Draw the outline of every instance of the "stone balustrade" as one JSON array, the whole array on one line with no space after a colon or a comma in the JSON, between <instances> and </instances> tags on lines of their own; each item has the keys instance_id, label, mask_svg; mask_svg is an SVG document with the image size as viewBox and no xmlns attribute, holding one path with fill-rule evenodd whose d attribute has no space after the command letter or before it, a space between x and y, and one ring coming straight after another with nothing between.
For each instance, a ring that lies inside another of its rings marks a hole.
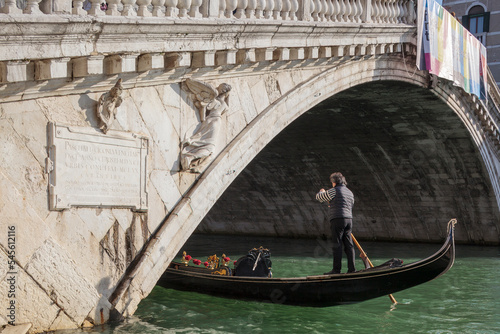
<instances>
[{"instance_id":1,"label":"stone balustrade","mask_svg":"<svg viewBox=\"0 0 500 334\"><path fill-rule=\"evenodd\" d=\"M488 68L488 100L486 103L483 101L479 101L480 106L478 106L476 114L481 119L481 123L485 132L489 134L492 138L492 141L496 149L497 155L500 159L500 90L498 85L490 70Z\"/></svg>"},{"instance_id":2,"label":"stone balustrade","mask_svg":"<svg viewBox=\"0 0 500 334\"><path fill-rule=\"evenodd\" d=\"M0 13L12 15L18 14L33 15L55 14L87 15L96 17L107 16L185 18L216 18L236 20L257 19L270 20L312 21L350 23L414 24L416 17L414 0L110 0L106 1L100 0L35 0L27 0L23 8L19 8L15 0L1 0L0 5ZM107 2L107 9L101 9L101 2Z\"/></svg>"}]
</instances>

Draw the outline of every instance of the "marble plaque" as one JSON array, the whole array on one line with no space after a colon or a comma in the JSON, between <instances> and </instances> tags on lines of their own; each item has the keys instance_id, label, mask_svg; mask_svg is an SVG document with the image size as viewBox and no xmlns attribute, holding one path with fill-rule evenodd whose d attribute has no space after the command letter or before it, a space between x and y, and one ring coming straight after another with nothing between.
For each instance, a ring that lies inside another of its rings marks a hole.
<instances>
[{"instance_id":1,"label":"marble plaque","mask_svg":"<svg viewBox=\"0 0 500 334\"><path fill-rule=\"evenodd\" d=\"M110 131L105 135L97 129L56 125L50 122L48 126L49 154L46 165L49 176L49 204L51 210L61 210L73 207L129 207L133 209L142 211L147 210L146 165L148 150L148 138L133 133L118 131Z\"/></svg>"}]
</instances>

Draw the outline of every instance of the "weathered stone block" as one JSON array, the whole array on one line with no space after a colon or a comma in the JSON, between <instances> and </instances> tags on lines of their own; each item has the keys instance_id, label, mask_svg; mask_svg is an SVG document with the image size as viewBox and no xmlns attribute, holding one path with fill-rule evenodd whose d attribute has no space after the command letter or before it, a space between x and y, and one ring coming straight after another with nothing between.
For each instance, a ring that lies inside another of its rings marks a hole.
<instances>
[{"instance_id":1,"label":"weathered stone block","mask_svg":"<svg viewBox=\"0 0 500 334\"><path fill-rule=\"evenodd\" d=\"M381 54L385 52L386 46L386 44L377 44L376 47L375 53L377 54Z\"/></svg>"},{"instance_id":2,"label":"weathered stone block","mask_svg":"<svg viewBox=\"0 0 500 334\"><path fill-rule=\"evenodd\" d=\"M179 200L182 196L178 189L178 187L171 175L170 172L166 171L156 170L158 171L152 171L150 177L151 182L158 192L168 211L169 211L177 204Z\"/></svg>"},{"instance_id":3,"label":"weathered stone block","mask_svg":"<svg viewBox=\"0 0 500 334\"><path fill-rule=\"evenodd\" d=\"M273 60L273 52L274 52L276 48L272 47L274 48L261 48L255 49L255 61L268 61Z\"/></svg>"},{"instance_id":4,"label":"weathered stone block","mask_svg":"<svg viewBox=\"0 0 500 334\"><path fill-rule=\"evenodd\" d=\"M16 326L8 325L0 332L3 334L25 334L29 331L33 324L29 323L18 324L16 322Z\"/></svg>"},{"instance_id":5,"label":"weathered stone block","mask_svg":"<svg viewBox=\"0 0 500 334\"><path fill-rule=\"evenodd\" d=\"M244 109L245 113L249 117L248 122L250 122L252 115L256 115L254 117L258 114L268 106L270 102L270 98L269 98L264 80L260 80L250 87L249 92L250 94L247 93L240 95L240 99L245 99L241 101L241 105Z\"/></svg>"},{"instance_id":6,"label":"weathered stone block","mask_svg":"<svg viewBox=\"0 0 500 334\"><path fill-rule=\"evenodd\" d=\"M135 72L136 70L136 64L137 58L139 55L138 53L134 53L132 54L127 54L121 55L122 59L122 72Z\"/></svg>"},{"instance_id":7,"label":"weathered stone block","mask_svg":"<svg viewBox=\"0 0 500 334\"><path fill-rule=\"evenodd\" d=\"M18 268L17 276L15 274L16 284L16 315L15 319L16 323L32 323L32 332L41 332L48 329L57 317L59 313L63 313L59 306L49 297L50 293L40 287L22 268ZM0 288L4 291L8 291L7 280L2 277L0 284ZM79 325L70 319L66 323L69 328L74 328ZM7 294L5 293L0 298L2 305L7 305ZM0 259L3 263L7 263L7 258L4 252L0 252Z\"/></svg>"},{"instance_id":8,"label":"weathered stone block","mask_svg":"<svg viewBox=\"0 0 500 334\"><path fill-rule=\"evenodd\" d=\"M179 52L177 53L166 53L165 56L165 68L169 69L174 68L183 67L187 67L191 66L191 53L187 52Z\"/></svg>"},{"instance_id":9,"label":"weathered stone block","mask_svg":"<svg viewBox=\"0 0 500 334\"><path fill-rule=\"evenodd\" d=\"M309 47L305 49L305 57L308 59L315 59L319 57L319 47Z\"/></svg>"},{"instance_id":10,"label":"weathered stone block","mask_svg":"<svg viewBox=\"0 0 500 334\"><path fill-rule=\"evenodd\" d=\"M180 192L184 195L187 192L198 177L198 175L192 173L180 172L182 173L178 173L178 181L179 185L178 188Z\"/></svg>"},{"instance_id":11,"label":"weathered stone block","mask_svg":"<svg viewBox=\"0 0 500 334\"><path fill-rule=\"evenodd\" d=\"M30 153L31 153L42 166L45 162L45 159L47 155L46 146L46 128L39 125L45 123L47 119L43 113L38 103L34 99L20 103L16 102L6 103L1 104L4 112L4 117L8 119L15 133L21 134L21 137Z\"/></svg>"},{"instance_id":12,"label":"weathered stone block","mask_svg":"<svg viewBox=\"0 0 500 334\"><path fill-rule=\"evenodd\" d=\"M5 69L6 73L5 76L6 82L17 82L26 81L33 78L30 75L28 66L30 61L8 61L5 63Z\"/></svg>"},{"instance_id":13,"label":"weathered stone block","mask_svg":"<svg viewBox=\"0 0 500 334\"><path fill-rule=\"evenodd\" d=\"M1 173L10 181L17 194L27 202L23 203L23 199L20 200L20 208L27 208L24 204L29 203L30 209L34 209L36 212L28 211L29 215L37 216L37 213L41 217L46 215L46 181L43 168L39 161L37 161L33 154L24 143L25 138L34 138L27 136L23 138L20 135L12 125L9 112L5 113L10 117L0 118L0 141L3 145L0 145L0 159ZM14 114L15 124L18 125L18 115ZM3 206L8 211L13 210L13 207ZM14 221L18 214L13 214ZM12 198L18 197L13 194ZM31 148L37 145L30 145ZM10 105L15 108L15 104ZM22 130L22 127L17 128ZM35 151L38 157L38 152Z\"/></svg>"},{"instance_id":14,"label":"weathered stone block","mask_svg":"<svg viewBox=\"0 0 500 334\"><path fill-rule=\"evenodd\" d=\"M345 47L346 51L346 55L349 56L355 56L356 54L356 47L358 46L354 45L349 45Z\"/></svg>"},{"instance_id":15,"label":"weathered stone block","mask_svg":"<svg viewBox=\"0 0 500 334\"><path fill-rule=\"evenodd\" d=\"M230 65L236 64L236 58L237 50L222 50L224 51L220 51L216 52L215 61L215 62L217 66Z\"/></svg>"},{"instance_id":16,"label":"weathered stone block","mask_svg":"<svg viewBox=\"0 0 500 334\"><path fill-rule=\"evenodd\" d=\"M251 63L257 61L256 53L256 49L241 49L237 51L236 59L238 64L242 64Z\"/></svg>"},{"instance_id":17,"label":"weathered stone block","mask_svg":"<svg viewBox=\"0 0 500 334\"><path fill-rule=\"evenodd\" d=\"M37 214L30 203L26 200L27 196L20 194L12 182L0 174L0 184L2 191L0 194L0 203L5 203L0 209L0 217L2 217L2 227L13 226L15 229L19 246L16 250L16 258L19 263L24 266L28 261L35 249L39 247L50 234L50 228ZM29 233L35 233L38 237L31 240L28 237ZM7 249L6 239L0 243Z\"/></svg>"},{"instance_id":18,"label":"weathered stone block","mask_svg":"<svg viewBox=\"0 0 500 334\"><path fill-rule=\"evenodd\" d=\"M157 54L144 54L139 56L137 62L137 69L140 73L141 72L147 71L153 69L162 69L164 66L164 55L160 53L155 53Z\"/></svg>"},{"instance_id":19,"label":"weathered stone block","mask_svg":"<svg viewBox=\"0 0 500 334\"><path fill-rule=\"evenodd\" d=\"M78 325L82 324L88 314L96 304L99 298L97 291L84 277L73 260L67 256L66 251L51 239L48 239L33 255L30 261L25 268L27 273L31 276L50 297L50 299L62 308Z\"/></svg>"},{"instance_id":20,"label":"weathered stone block","mask_svg":"<svg viewBox=\"0 0 500 334\"><path fill-rule=\"evenodd\" d=\"M292 91L295 85L293 78L294 78L294 75L289 72L285 72L277 74L277 79L278 85L281 95L284 95L289 92Z\"/></svg>"},{"instance_id":21,"label":"weathered stone block","mask_svg":"<svg viewBox=\"0 0 500 334\"><path fill-rule=\"evenodd\" d=\"M46 80L58 78L62 78L69 77L71 73L70 72L68 67L70 58L61 58L59 59L49 59L45 60L35 61L35 80Z\"/></svg>"},{"instance_id":22,"label":"weathered stone block","mask_svg":"<svg viewBox=\"0 0 500 334\"><path fill-rule=\"evenodd\" d=\"M110 75L122 73L123 61L122 57L119 55L111 55L113 56L109 56L105 57L104 62L104 73Z\"/></svg>"},{"instance_id":23,"label":"weathered stone block","mask_svg":"<svg viewBox=\"0 0 500 334\"><path fill-rule=\"evenodd\" d=\"M319 48L319 57L322 58L328 58L332 57L332 47L323 46ZM341 47L336 47L339 48ZM335 56L337 56L336 54Z\"/></svg>"},{"instance_id":24,"label":"weathered stone block","mask_svg":"<svg viewBox=\"0 0 500 334\"><path fill-rule=\"evenodd\" d=\"M273 51L273 60L278 61L283 61L290 60L290 49L288 48L279 48Z\"/></svg>"},{"instance_id":25,"label":"weathered stone block","mask_svg":"<svg viewBox=\"0 0 500 334\"><path fill-rule=\"evenodd\" d=\"M208 50L210 51L194 52L192 55L192 62L191 66L196 68L203 67L211 67L215 65L215 50Z\"/></svg>"},{"instance_id":26,"label":"weathered stone block","mask_svg":"<svg viewBox=\"0 0 500 334\"><path fill-rule=\"evenodd\" d=\"M52 323L48 329L50 331L58 330L73 329L73 331L75 327L75 323L64 312L59 312L59 313Z\"/></svg>"},{"instance_id":27,"label":"weathered stone block","mask_svg":"<svg viewBox=\"0 0 500 334\"><path fill-rule=\"evenodd\" d=\"M305 55L305 51L304 48L293 48L291 49L290 50L290 59L293 60L300 60L304 59Z\"/></svg>"},{"instance_id":28,"label":"weathered stone block","mask_svg":"<svg viewBox=\"0 0 500 334\"><path fill-rule=\"evenodd\" d=\"M358 56L362 56L366 54L366 47L367 49L366 45L358 45L357 47L356 45L355 51L355 55Z\"/></svg>"},{"instance_id":29,"label":"weathered stone block","mask_svg":"<svg viewBox=\"0 0 500 334\"><path fill-rule=\"evenodd\" d=\"M0 62L0 84L2 83L6 83L7 81L7 66L5 62Z\"/></svg>"},{"instance_id":30,"label":"weathered stone block","mask_svg":"<svg viewBox=\"0 0 500 334\"><path fill-rule=\"evenodd\" d=\"M366 47L366 54L369 55L375 55L376 53L376 45L371 44L367 46Z\"/></svg>"},{"instance_id":31,"label":"weathered stone block","mask_svg":"<svg viewBox=\"0 0 500 334\"><path fill-rule=\"evenodd\" d=\"M172 143L176 143L183 134L179 134L171 120L167 115L168 114L157 91L153 88L144 88L131 91L131 102L134 101L134 103L139 109L143 124L145 125L149 133L156 138L155 144L159 147L164 160L168 166L172 166L178 158L179 149L180 149L178 145L172 145ZM191 111L192 116L196 115L195 111ZM155 110L157 113L151 113L150 110ZM158 117L159 114L164 115L164 117Z\"/></svg>"},{"instance_id":32,"label":"weathered stone block","mask_svg":"<svg viewBox=\"0 0 500 334\"><path fill-rule=\"evenodd\" d=\"M91 75L99 75L104 73L104 56L99 55L97 56L80 57L72 60L73 66L73 77L83 77Z\"/></svg>"}]
</instances>

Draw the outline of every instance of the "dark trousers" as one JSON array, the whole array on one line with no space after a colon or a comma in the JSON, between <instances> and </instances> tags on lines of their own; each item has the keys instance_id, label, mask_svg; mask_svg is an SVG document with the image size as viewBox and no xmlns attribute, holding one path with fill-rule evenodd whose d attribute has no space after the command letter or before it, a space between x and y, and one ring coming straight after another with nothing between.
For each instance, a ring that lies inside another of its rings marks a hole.
<instances>
[{"instance_id":1,"label":"dark trousers","mask_svg":"<svg viewBox=\"0 0 500 334\"><path fill-rule=\"evenodd\" d=\"M340 273L342 264L342 245L344 246L344 250L346 254L347 258L348 266L348 272L355 272L355 256L354 247L351 235L352 229L352 218L335 218L330 221L331 225L333 241L333 273Z\"/></svg>"}]
</instances>

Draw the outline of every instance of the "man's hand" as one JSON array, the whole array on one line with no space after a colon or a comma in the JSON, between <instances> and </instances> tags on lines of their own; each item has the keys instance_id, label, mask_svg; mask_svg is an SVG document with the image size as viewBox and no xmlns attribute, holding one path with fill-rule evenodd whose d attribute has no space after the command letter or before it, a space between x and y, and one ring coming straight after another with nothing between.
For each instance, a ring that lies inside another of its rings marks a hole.
<instances>
[{"instance_id":1,"label":"man's hand","mask_svg":"<svg viewBox=\"0 0 500 334\"><path fill-rule=\"evenodd\" d=\"M325 189L322 188L322 190L321 188L319 192L325 192Z\"/></svg>"}]
</instances>

